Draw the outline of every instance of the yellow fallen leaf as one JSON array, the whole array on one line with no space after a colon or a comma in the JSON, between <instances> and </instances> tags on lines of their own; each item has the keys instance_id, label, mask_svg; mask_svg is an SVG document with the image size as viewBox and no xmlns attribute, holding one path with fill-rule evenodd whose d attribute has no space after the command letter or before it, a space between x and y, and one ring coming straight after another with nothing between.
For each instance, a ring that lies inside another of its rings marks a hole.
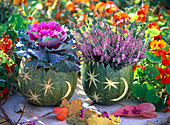
<instances>
[{"instance_id":1,"label":"yellow fallen leaf","mask_svg":"<svg viewBox=\"0 0 170 125\"><path fill-rule=\"evenodd\" d=\"M110 117L113 124L114 122L114 125L119 125L120 121L120 117L116 118L113 114L110 114L109 119Z\"/></svg>"},{"instance_id":2,"label":"yellow fallen leaf","mask_svg":"<svg viewBox=\"0 0 170 125\"><path fill-rule=\"evenodd\" d=\"M87 120L88 125L113 125L112 121L107 118L99 117L98 116L96 113L95 115L93 115L89 118Z\"/></svg>"}]
</instances>

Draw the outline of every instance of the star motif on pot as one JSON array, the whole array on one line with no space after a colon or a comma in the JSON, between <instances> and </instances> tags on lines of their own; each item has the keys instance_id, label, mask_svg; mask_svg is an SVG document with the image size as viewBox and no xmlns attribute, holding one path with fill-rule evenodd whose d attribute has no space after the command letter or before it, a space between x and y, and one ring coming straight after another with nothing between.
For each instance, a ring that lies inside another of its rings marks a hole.
<instances>
[{"instance_id":1,"label":"star motif on pot","mask_svg":"<svg viewBox=\"0 0 170 125\"><path fill-rule=\"evenodd\" d=\"M111 86L117 89L117 86L114 84L119 84L119 82L113 82L111 77L110 81L109 79L105 77L107 81L108 82L104 82L102 83L107 84L105 88L104 88L105 90L108 86L109 88L109 92L111 87Z\"/></svg>"},{"instance_id":2,"label":"star motif on pot","mask_svg":"<svg viewBox=\"0 0 170 125\"><path fill-rule=\"evenodd\" d=\"M44 96L45 96L48 90L50 91L53 96L53 92L50 90L55 88L51 86L55 83L51 83L52 76L51 76L48 81L47 83L45 80L43 80L45 84L39 83L43 86L45 87L42 89L41 90L45 89Z\"/></svg>"},{"instance_id":3,"label":"star motif on pot","mask_svg":"<svg viewBox=\"0 0 170 125\"><path fill-rule=\"evenodd\" d=\"M99 75L100 74L96 74L95 76L95 71L94 69L93 74L89 69L89 74L87 71L87 74L91 77L86 80L86 81L90 80L89 85L89 89L92 83L92 81L97 89L96 81L99 82L101 82L99 80L95 78L95 77Z\"/></svg>"},{"instance_id":4,"label":"star motif on pot","mask_svg":"<svg viewBox=\"0 0 170 125\"><path fill-rule=\"evenodd\" d=\"M31 95L30 96L29 94L30 98L29 100L33 100L35 103L35 101L39 103L40 104L41 104L39 100L43 100L38 97L41 95L37 95L35 91L35 94L32 94L34 93L30 90Z\"/></svg>"},{"instance_id":5,"label":"star motif on pot","mask_svg":"<svg viewBox=\"0 0 170 125\"><path fill-rule=\"evenodd\" d=\"M23 81L24 79L27 86L27 79L29 79L31 81L32 80L29 76L29 72L31 71L26 72L26 73L22 70L20 71L24 74L20 74L21 77L23 77Z\"/></svg>"},{"instance_id":6,"label":"star motif on pot","mask_svg":"<svg viewBox=\"0 0 170 125\"><path fill-rule=\"evenodd\" d=\"M21 88L21 84L19 80L18 79L18 84L20 90Z\"/></svg>"},{"instance_id":7,"label":"star motif on pot","mask_svg":"<svg viewBox=\"0 0 170 125\"><path fill-rule=\"evenodd\" d=\"M93 101L94 99L97 103L102 101L99 99L101 99L103 98L98 96L101 94L96 94L96 92L95 92L91 94L93 95L91 96L93 99Z\"/></svg>"}]
</instances>

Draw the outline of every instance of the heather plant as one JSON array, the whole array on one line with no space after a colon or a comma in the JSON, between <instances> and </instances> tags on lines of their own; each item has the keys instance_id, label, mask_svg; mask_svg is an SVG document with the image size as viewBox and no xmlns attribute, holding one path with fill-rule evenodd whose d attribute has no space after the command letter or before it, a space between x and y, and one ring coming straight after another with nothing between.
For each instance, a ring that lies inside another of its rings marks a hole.
<instances>
[{"instance_id":1,"label":"heather plant","mask_svg":"<svg viewBox=\"0 0 170 125\"><path fill-rule=\"evenodd\" d=\"M114 70L118 70L126 66L132 65L134 63L138 62L142 59L145 58L145 52L147 48L147 41L148 41L145 36L146 27L143 27L135 25L135 23L129 24L129 26L123 26L122 28L118 27L113 27L107 23L105 19L99 19L97 22L95 18L94 17L92 22L88 21L87 25L80 28L76 26L73 27L73 32L77 35L75 39L78 41L76 44L77 49L82 52L83 57L92 61L103 63L104 63L105 66L109 64Z\"/></svg>"},{"instance_id":2,"label":"heather plant","mask_svg":"<svg viewBox=\"0 0 170 125\"><path fill-rule=\"evenodd\" d=\"M42 22L38 24L33 24L28 28L26 32L19 32L20 40L17 44L16 46L18 50L17 53L20 56L24 57L27 61L26 66L33 65L31 66L43 67L47 69L52 68L56 70L57 71L69 72L73 71L77 71L79 70L79 66L77 64L78 59L76 55L76 51L72 46L74 45L73 36L70 32L68 28L64 26L62 26L58 23L50 21L48 22Z\"/></svg>"}]
</instances>

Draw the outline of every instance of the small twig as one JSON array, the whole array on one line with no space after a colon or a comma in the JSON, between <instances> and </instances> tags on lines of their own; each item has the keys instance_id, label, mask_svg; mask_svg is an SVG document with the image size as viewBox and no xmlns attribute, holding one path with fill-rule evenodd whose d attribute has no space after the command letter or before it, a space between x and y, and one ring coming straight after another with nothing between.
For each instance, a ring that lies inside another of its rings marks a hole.
<instances>
[{"instance_id":1,"label":"small twig","mask_svg":"<svg viewBox=\"0 0 170 125\"><path fill-rule=\"evenodd\" d=\"M0 122L0 124L2 124L7 122L9 121L2 121L4 122Z\"/></svg>"},{"instance_id":2,"label":"small twig","mask_svg":"<svg viewBox=\"0 0 170 125\"><path fill-rule=\"evenodd\" d=\"M5 119L6 118L0 115L0 117Z\"/></svg>"},{"instance_id":3,"label":"small twig","mask_svg":"<svg viewBox=\"0 0 170 125\"><path fill-rule=\"evenodd\" d=\"M15 69L13 73L13 78L12 85L8 94L8 95L6 99L1 105L4 105L7 101L9 97L11 92L12 92L14 86L15 76Z\"/></svg>"},{"instance_id":4,"label":"small twig","mask_svg":"<svg viewBox=\"0 0 170 125\"><path fill-rule=\"evenodd\" d=\"M2 113L5 117L5 118L11 125L15 125L15 123L10 119L5 111L1 105L0 104L0 109Z\"/></svg>"},{"instance_id":5,"label":"small twig","mask_svg":"<svg viewBox=\"0 0 170 125\"><path fill-rule=\"evenodd\" d=\"M18 124L22 117L25 110L26 106L28 102L29 96L29 90L27 93L27 98L23 109L22 113L20 117L16 123L17 124Z\"/></svg>"}]
</instances>

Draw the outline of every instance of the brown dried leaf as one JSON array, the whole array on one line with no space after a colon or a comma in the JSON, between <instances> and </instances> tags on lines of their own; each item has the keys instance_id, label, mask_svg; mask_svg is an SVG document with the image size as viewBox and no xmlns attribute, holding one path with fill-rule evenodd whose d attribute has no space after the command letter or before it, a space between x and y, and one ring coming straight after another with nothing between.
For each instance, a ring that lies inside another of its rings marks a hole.
<instances>
[{"instance_id":1,"label":"brown dried leaf","mask_svg":"<svg viewBox=\"0 0 170 125\"><path fill-rule=\"evenodd\" d=\"M68 108L69 108L70 105L68 101L66 100L68 99L64 99L63 101L62 99L62 102L60 106L60 107L64 107L64 106Z\"/></svg>"},{"instance_id":2,"label":"brown dried leaf","mask_svg":"<svg viewBox=\"0 0 170 125\"><path fill-rule=\"evenodd\" d=\"M78 99L76 100L73 99L69 107L68 116L69 117L74 116L78 116L80 111L82 108L81 104L81 100Z\"/></svg>"}]
</instances>

